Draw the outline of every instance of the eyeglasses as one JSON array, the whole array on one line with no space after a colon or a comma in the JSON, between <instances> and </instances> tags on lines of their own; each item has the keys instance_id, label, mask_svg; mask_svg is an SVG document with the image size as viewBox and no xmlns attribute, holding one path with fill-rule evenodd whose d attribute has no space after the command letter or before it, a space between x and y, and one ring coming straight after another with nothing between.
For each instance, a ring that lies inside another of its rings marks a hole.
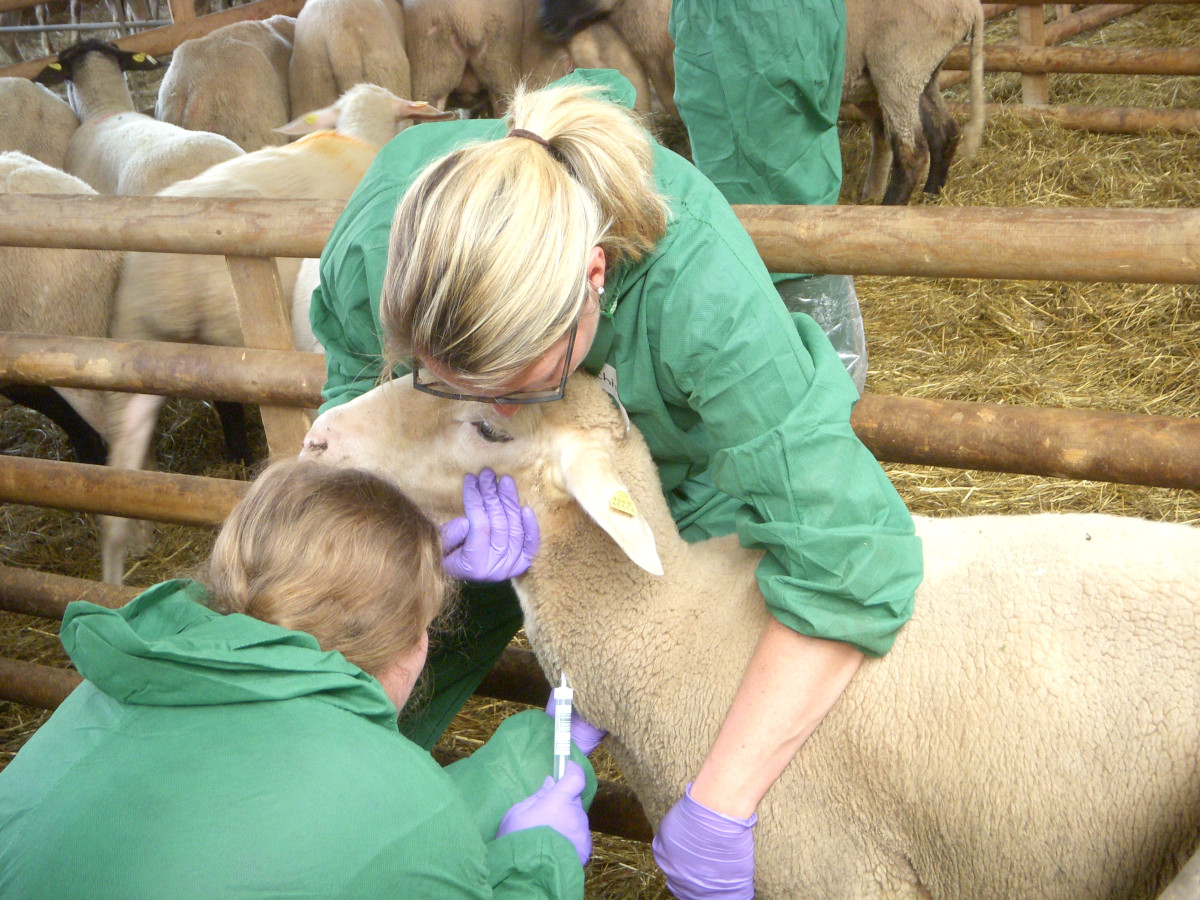
<instances>
[{"instance_id":1,"label":"eyeglasses","mask_svg":"<svg viewBox=\"0 0 1200 900\"><path fill-rule=\"evenodd\" d=\"M572 357L578 323L578 318L568 334L568 340L563 362L563 371L558 387L540 390L522 391L496 396L488 396L459 393L415 361L412 373L412 382L414 389L438 397L446 399L506 405L528 405L559 400L564 397L567 381L571 371L570 364Z\"/></svg>"}]
</instances>

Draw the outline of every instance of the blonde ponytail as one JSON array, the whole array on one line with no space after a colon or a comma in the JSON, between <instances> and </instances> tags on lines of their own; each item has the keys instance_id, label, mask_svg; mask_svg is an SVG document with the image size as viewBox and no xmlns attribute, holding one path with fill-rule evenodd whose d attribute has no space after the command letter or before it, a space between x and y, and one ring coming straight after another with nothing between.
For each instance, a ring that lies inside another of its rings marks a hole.
<instances>
[{"instance_id":1,"label":"blonde ponytail","mask_svg":"<svg viewBox=\"0 0 1200 900\"><path fill-rule=\"evenodd\" d=\"M416 357L437 360L466 384L484 391L503 387L558 341L577 319L589 295L585 269L593 246L603 248L609 267L638 261L656 245L666 229L667 207L654 185L651 138L629 110L594 96L595 88L579 85L530 91L520 87L510 104L509 129L529 133L461 148L432 163L415 181L400 202L393 223L380 313L390 363L407 362Z\"/></svg>"}]
</instances>

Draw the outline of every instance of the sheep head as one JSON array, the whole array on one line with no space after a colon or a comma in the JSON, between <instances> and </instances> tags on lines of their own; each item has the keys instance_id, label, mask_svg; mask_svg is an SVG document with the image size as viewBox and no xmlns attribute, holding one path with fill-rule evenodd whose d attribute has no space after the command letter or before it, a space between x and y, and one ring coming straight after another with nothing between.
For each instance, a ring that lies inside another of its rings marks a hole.
<instances>
[{"instance_id":1,"label":"sheep head","mask_svg":"<svg viewBox=\"0 0 1200 900\"><path fill-rule=\"evenodd\" d=\"M33 80L44 85L50 86L69 81L74 77L76 68L88 54L95 53L109 57L115 61L122 72L130 70L137 71L157 69L162 65L159 61L145 53L122 50L114 44L97 39L91 38L79 41L58 53L57 60L48 64Z\"/></svg>"},{"instance_id":2,"label":"sheep head","mask_svg":"<svg viewBox=\"0 0 1200 900\"><path fill-rule=\"evenodd\" d=\"M511 419L500 415L491 404L444 400L414 390L408 378L396 379L320 416L306 435L301 456L333 464L366 468L395 482L437 523L461 514L462 475L487 467L515 478L522 501L535 509L544 534L554 533L581 508L635 564L655 575L663 574L654 535L645 510L665 506L656 477L629 482L627 461L640 457L654 474L648 451L637 432L628 435L620 415L594 378L575 374L562 401L522 407Z\"/></svg>"},{"instance_id":3,"label":"sheep head","mask_svg":"<svg viewBox=\"0 0 1200 900\"><path fill-rule=\"evenodd\" d=\"M457 112L446 112L427 102L401 99L382 87L367 83L353 85L331 106L309 112L274 130L279 133L291 136L303 135L322 130L337 130L380 147L411 124L423 121L438 121L458 118Z\"/></svg>"}]
</instances>

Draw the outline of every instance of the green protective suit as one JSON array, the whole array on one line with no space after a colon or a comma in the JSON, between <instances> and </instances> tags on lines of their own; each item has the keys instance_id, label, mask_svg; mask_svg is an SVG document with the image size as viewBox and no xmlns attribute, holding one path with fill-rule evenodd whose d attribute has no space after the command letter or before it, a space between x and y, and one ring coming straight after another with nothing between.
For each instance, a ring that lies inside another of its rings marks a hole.
<instances>
[{"instance_id":1,"label":"green protective suit","mask_svg":"<svg viewBox=\"0 0 1200 900\"><path fill-rule=\"evenodd\" d=\"M676 76L675 102L688 128L694 164L712 180L731 203L761 204L830 205L837 203L842 176L840 147L836 125L840 105L845 52L845 10L843 0L673 0L670 21Z\"/></svg>"},{"instance_id":2,"label":"green protective suit","mask_svg":"<svg viewBox=\"0 0 1200 900\"><path fill-rule=\"evenodd\" d=\"M921 549L910 515L882 470L848 424L857 393L830 342L809 317L787 313L755 248L722 195L692 165L664 148L654 146L656 184L668 199L673 218L660 244L639 264L608 271L600 327L584 367L595 374L607 366L622 403L648 443L681 535L692 541L736 531L743 545L766 550L757 575L769 609L781 622L800 633L852 643L870 655L883 655L911 614L914 593L922 573ZM464 143L499 138L507 128L501 120L427 123L409 128L385 146L345 208L322 255L319 286L312 296L311 323L327 354L326 409L372 389L381 369L379 309L392 215L407 186L428 163ZM466 649L477 669L468 679L463 654L446 656L459 673L449 679L459 692L472 678L477 684L500 649L503 632L520 621L516 602L498 586L480 586L486 595L468 591L468 604L488 651ZM634 89L614 71L577 70L565 80L595 83L615 101L631 106ZM427 721L447 721L447 707L434 698ZM438 660L432 660L433 691L439 694ZM430 738L416 726L405 732L424 743Z\"/></svg>"},{"instance_id":3,"label":"green protective suit","mask_svg":"<svg viewBox=\"0 0 1200 900\"><path fill-rule=\"evenodd\" d=\"M73 602L64 619L61 639L85 680L0 774L0 896L27 899L133 900L304 897L339 898L583 898L583 872L571 842L546 826L494 837L501 817L511 804L534 792L552 767L552 719L539 710L512 716L480 751L444 770L396 730L396 710L378 682L335 652L322 652L313 637L239 615L223 616L204 607L205 589L195 582L174 581L149 589L119 611ZM573 755L588 774L587 803L596 786L590 766L577 748Z\"/></svg>"},{"instance_id":4,"label":"green protective suit","mask_svg":"<svg viewBox=\"0 0 1200 900\"><path fill-rule=\"evenodd\" d=\"M841 158L837 128L845 53L845 9L843 0L673 0L670 21L676 76L675 103L687 128L694 162L732 204L832 205L837 202L842 180ZM851 277L831 273L814 277L775 272L772 277L787 308L813 317L827 334L860 392L867 377L867 351L860 307Z\"/></svg>"}]
</instances>

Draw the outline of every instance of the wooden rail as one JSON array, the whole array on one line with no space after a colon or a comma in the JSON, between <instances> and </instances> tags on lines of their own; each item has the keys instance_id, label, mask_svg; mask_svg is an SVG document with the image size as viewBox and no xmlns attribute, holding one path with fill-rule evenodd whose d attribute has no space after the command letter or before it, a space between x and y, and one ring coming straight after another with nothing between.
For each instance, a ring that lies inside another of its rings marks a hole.
<instances>
[{"instance_id":1,"label":"wooden rail","mask_svg":"<svg viewBox=\"0 0 1200 900\"><path fill-rule=\"evenodd\" d=\"M998 72L1119 74L1130 75L1200 76L1200 50L1175 48L1150 48L1025 46L989 46L984 53L984 71ZM970 64L968 47L960 47L951 51L942 67L947 70L967 70Z\"/></svg>"},{"instance_id":2,"label":"wooden rail","mask_svg":"<svg viewBox=\"0 0 1200 900\"><path fill-rule=\"evenodd\" d=\"M771 270L853 274L1157 283L1200 283L1200 209L1006 208L980 207L941 208L844 206L820 207L736 206L735 210ZM229 200L38 195L0 195L0 245L303 257L317 256L344 204L332 201ZM1053 256L1044 252L1048 244L1056 247Z\"/></svg>"},{"instance_id":3,"label":"wooden rail","mask_svg":"<svg viewBox=\"0 0 1200 900\"><path fill-rule=\"evenodd\" d=\"M856 406L850 422L861 439L880 461L1040 475L1200 490L1200 419L1162 417L1084 410L1050 409L866 394ZM245 483L199 477L115 470L104 467L17 457L0 457L0 500L190 524L219 524L245 488ZM0 334L0 360L20 359L41 340L53 340L54 354L35 367L13 366L0 373L12 381L56 386L166 392L169 388L144 382L132 368L116 366L105 374L108 342L95 339L41 338ZM282 397L291 371L282 366L272 380L242 388L238 399L261 402ZM196 360L214 348L225 379L236 380L242 366L256 372L257 359L240 363L227 348L194 347L190 353ZM187 394L217 398L210 389L193 389L206 379L203 366L178 375L174 382ZM169 358L174 345L132 345L137 354ZM313 383L307 396L290 394L289 401L316 406L320 389ZM305 366L312 366L311 354L298 355Z\"/></svg>"}]
</instances>

